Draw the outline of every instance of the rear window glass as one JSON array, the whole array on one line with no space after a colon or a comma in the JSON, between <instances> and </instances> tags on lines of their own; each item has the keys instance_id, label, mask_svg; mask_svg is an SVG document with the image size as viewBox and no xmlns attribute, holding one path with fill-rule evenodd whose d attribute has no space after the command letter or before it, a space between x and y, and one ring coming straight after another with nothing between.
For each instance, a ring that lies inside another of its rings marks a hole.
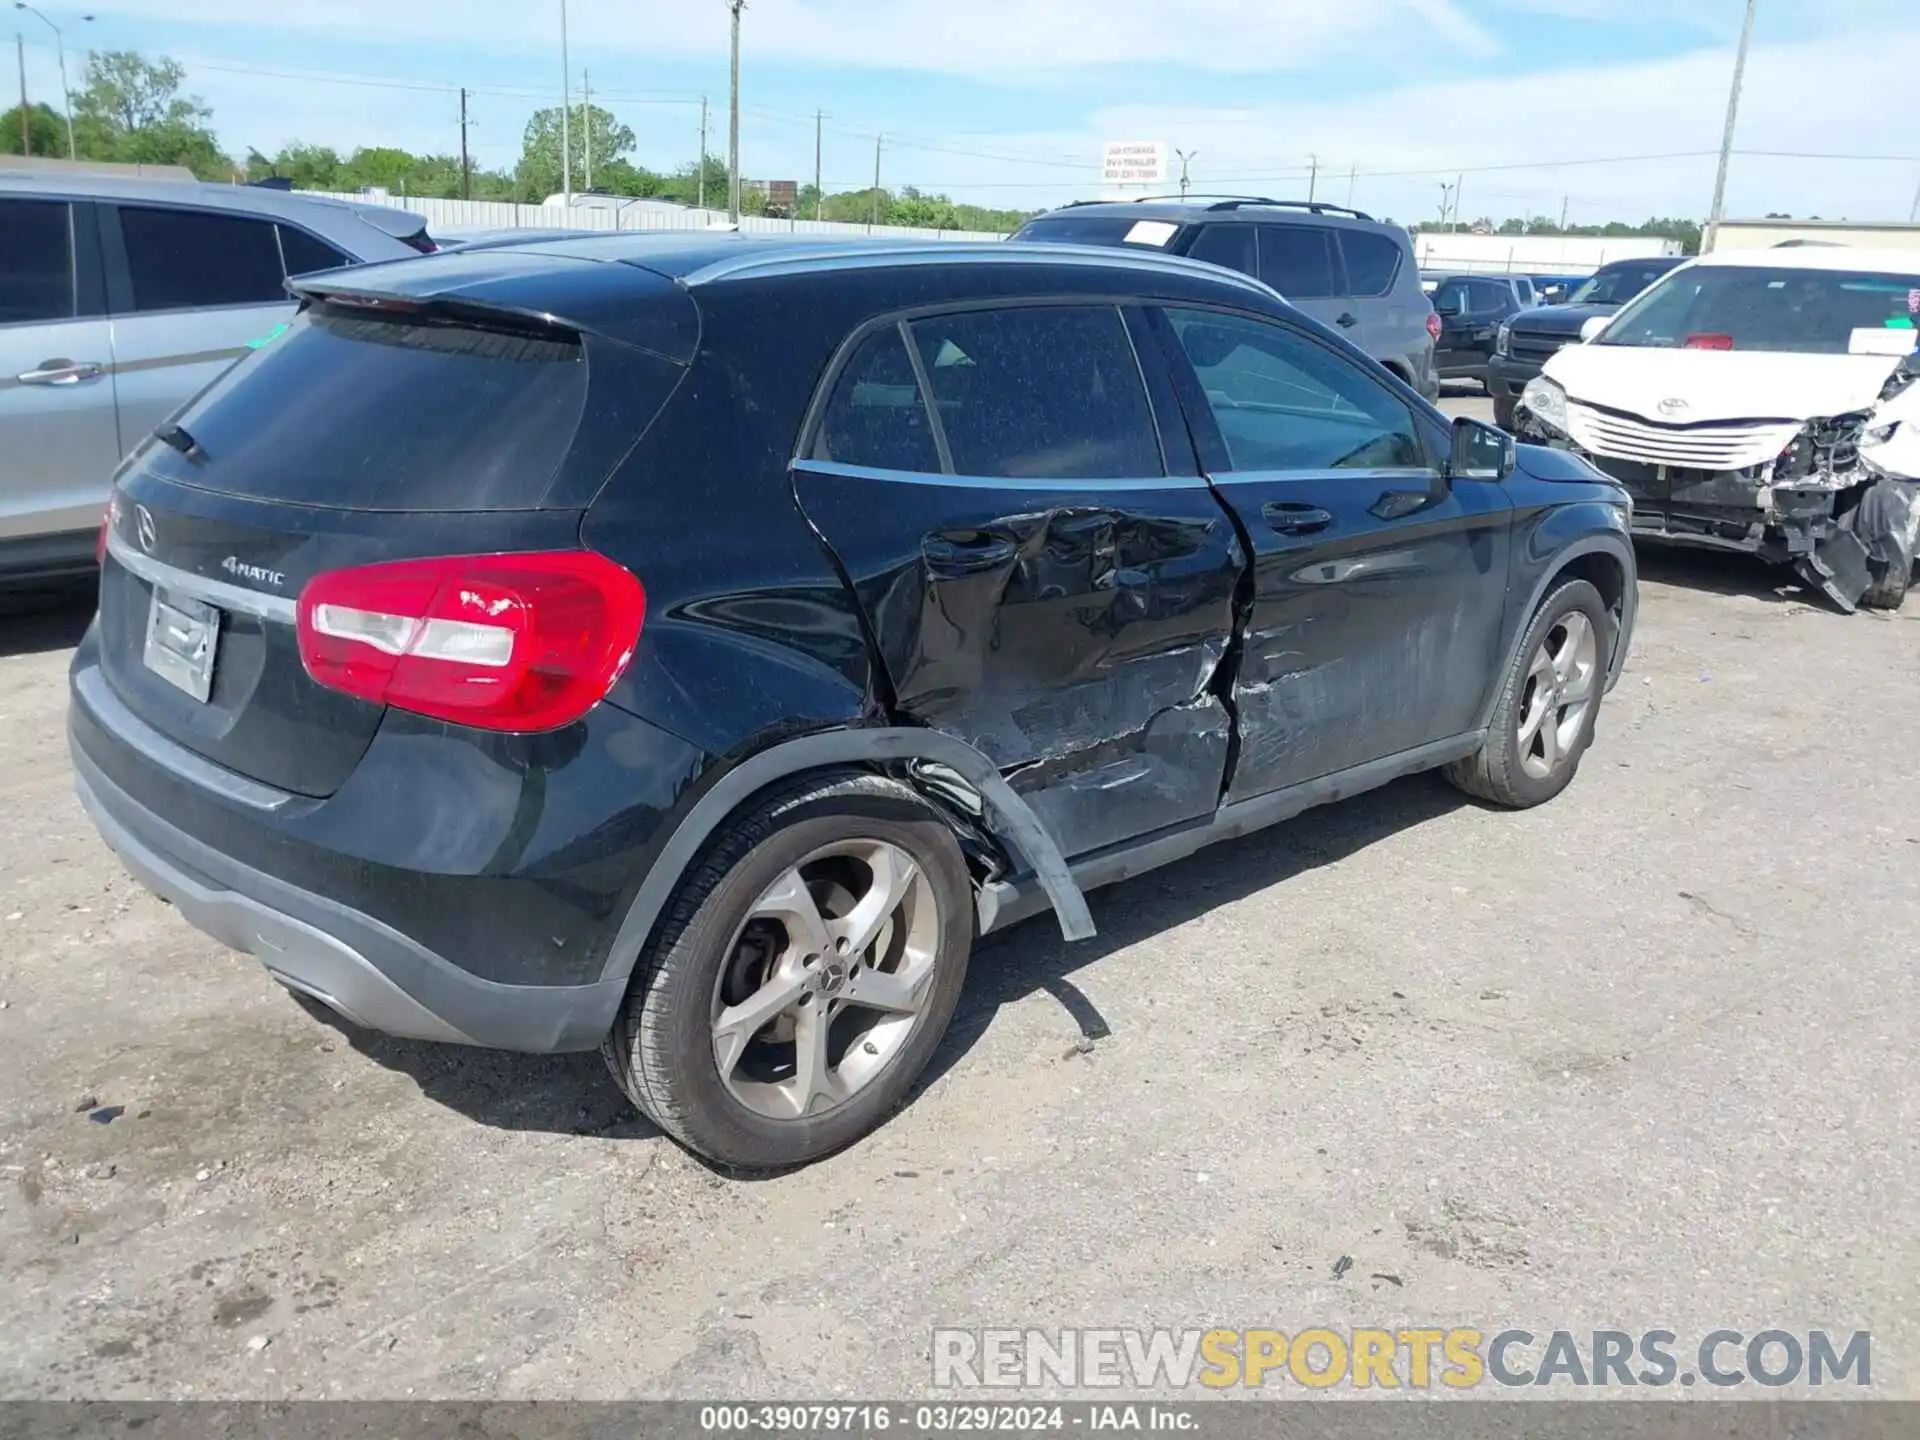
<instances>
[{"instance_id":1,"label":"rear window glass","mask_svg":"<svg viewBox=\"0 0 1920 1440\"><path fill-rule=\"evenodd\" d=\"M1260 278L1288 299L1326 298L1338 293L1332 249L1332 233L1324 228L1287 224L1259 226Z\"/></svg>"},{"instance_id":2,"label":"rear window glass","mask_svg":"<svg viewBox=\"0 0 1920 1440\"><path fill-rule=\"evenodd\" d=\"M588 365L579 341L359 314L323 306L306 310L215 383L178 420L205 455L195 463L161 445L148 451L148 464L167 477L200 488L295 504L363 510L450 510L537 507L571 445L586 398Z\"/></svg>"},{"instance_id":3,"label":"rear window glass","mask_svg":"<svg viewBox=\"0 0 1920 1440\"><path fill-rule=\"evenodd\" d=\"M279 228L281 245L287 276L295 277L353 264L351 259L327 244L293 227L283 224Z\"/></svg>"},{"instance_id":4,"label":"rear window glass","mask_svg":"<svg viewBox=\"0 0 1920 1440\"><path fill-rule=\"evenodd\" d=\"M1180 227L1175 222L1142 220L1131 217L1077 217L1067 216L1034 220L1023 227L1011 238L1015 240L1116 246L1129 244L1149 249L1163 249Z\"/></svg>"},{"instance_id":5,"label":"rear window glass","mask_svg":"<svg viewBox=\"0 0 1920 1440\"><path fill-rule=\"evenodd\" d=\"M118 209L136 312L287 301L280 248L273 223L224 213L122 206Z\"/></svg>"},{"instance_id":6,"label":"rear window glass","mask_svg":"<svg viewBox=\"0 0 1920 1440\"><path fill-rule=\"evenodd\" d=\"M1403 247L1389 236L1363 231L1342 231L1340 238L1353 295L1364 297L1386 295L1392 291L1402 261Z\"/></svg>"},{"instance_id":7,"label":"rear window glass","mask_svg":"<svg viewBox=\"0 0 1920 1440\"><path fill-rule=\"evenodd\" d=\"M896 326L871 335L841 373L823 416L814 451L815 459L850 465L909 472L940 473L941 464L910 358Z\"/></svg>"},{"instance_id":8,"label":"rear window glass","mask_svg":"<svg viewBox=\"0 0 1920 1440\"><path fill-rule=\"evenodd\" d=\"M1245 224L1206 225L1188 251L1189 258L1219 265L1251 275L1257 274L1255 231L1253 226Z\"/></svg>"},{"instance_id":9,"label":"rear window glass","mask_svg":"<svg viewBox=\"0 0 1920 1440\"><path fill-rule=\"evenodd\" d=\"M1118 309L1064 306L980 311L918 320L911 327L957 473L970 476L1051 479L1148 477L1163 474L1158 437L1137 360Z\"/></svg>"}]
</instances>

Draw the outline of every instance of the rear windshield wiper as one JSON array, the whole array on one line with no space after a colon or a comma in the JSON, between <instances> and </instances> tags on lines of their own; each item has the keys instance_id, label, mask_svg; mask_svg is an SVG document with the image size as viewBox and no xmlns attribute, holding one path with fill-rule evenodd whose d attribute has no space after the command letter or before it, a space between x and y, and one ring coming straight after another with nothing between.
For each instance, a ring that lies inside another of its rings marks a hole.
<instances>
[{"instance_id":1,"label":"rear windshield wiper","mask_svg":"<svg viewBox=\"0 0 1920 1440\"><path fill-rule=\"evenodd\" d=\"M159 428L155 433L155 438L175 449L192 461L204 463L207 453L185 428L179 424L169 423Z\"/></svg>"}]
</instances>

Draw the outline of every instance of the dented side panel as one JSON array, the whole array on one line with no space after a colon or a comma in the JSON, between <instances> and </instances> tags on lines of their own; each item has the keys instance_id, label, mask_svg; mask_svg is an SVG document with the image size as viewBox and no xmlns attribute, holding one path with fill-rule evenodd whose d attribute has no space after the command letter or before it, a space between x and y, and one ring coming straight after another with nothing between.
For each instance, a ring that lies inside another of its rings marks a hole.
<instances>
[{"instance_id":1,"label":"dented side panel","mask_svg":"<svg viewBox=\"0 0 1920 1440\"><path fill-rule=\"evenodd\" d=\"M1200 477L1058 483L883 472L802 461L793 472L800 506L846 570L885 666L900 717L956 736L984 753L1027 799L1068 856L1212 812L1218 803L1229 747L1230 717L1211 691L1232 630L1234 592L1246 560L1230 520Z\"/></svg>"},{"instance_id":2,"label":"dented side panel","mask_svg":"<svg viewBox=\"0 0 1920 1440\"><path fill-rule=\"evenodd\" d=\"M1234 699L1241 746L1226 798L1235 802L1472 730L1499 660L1508 577L1511 503L1500 485L1405 472L1340 472L1317 475L1238 473L1219 477L1220 492L1240 514L1255 550L1253 607ZM1308 506L1328 516L1325 528L1304 536L1277 531L1274 523Z\"/></svg>"}]
</instances>

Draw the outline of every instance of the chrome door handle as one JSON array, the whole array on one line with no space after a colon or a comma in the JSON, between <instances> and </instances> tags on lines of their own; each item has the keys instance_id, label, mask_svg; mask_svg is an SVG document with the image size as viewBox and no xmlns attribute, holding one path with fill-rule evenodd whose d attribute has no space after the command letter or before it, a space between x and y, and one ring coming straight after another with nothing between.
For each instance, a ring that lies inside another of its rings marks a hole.
<instances>
[{"instance_id":1,"label":"chrome door handle","mask_svg":"<svg viewBox=\"0 0 1920 1440\"><path fill-rule=\"evenodd\" d=\"M70 385L97 378L103 373L104 367L96 362L79 362L63 359L52 359L41 362L39 367L20 374L15 378L22 385Z\"/></svg>"}]
</instances>

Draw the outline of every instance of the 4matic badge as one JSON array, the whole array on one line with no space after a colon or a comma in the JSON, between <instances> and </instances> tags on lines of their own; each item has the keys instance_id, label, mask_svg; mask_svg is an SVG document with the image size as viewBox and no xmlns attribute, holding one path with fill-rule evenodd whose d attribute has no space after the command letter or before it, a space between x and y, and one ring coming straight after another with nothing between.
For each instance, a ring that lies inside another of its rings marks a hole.
<instances>
[{"instance_id":1,"label":"4matic badge","mask_svg":"<svg viewBox=\"0 0 1920 1440\"><path fill-rule=\"evenodd\" d=\"M285 580L282 572L240 561L237 557L230 555L221 562L221 568L231 576L271 585L277 588L284 587Z\"/></svg>"}]
</instances>

